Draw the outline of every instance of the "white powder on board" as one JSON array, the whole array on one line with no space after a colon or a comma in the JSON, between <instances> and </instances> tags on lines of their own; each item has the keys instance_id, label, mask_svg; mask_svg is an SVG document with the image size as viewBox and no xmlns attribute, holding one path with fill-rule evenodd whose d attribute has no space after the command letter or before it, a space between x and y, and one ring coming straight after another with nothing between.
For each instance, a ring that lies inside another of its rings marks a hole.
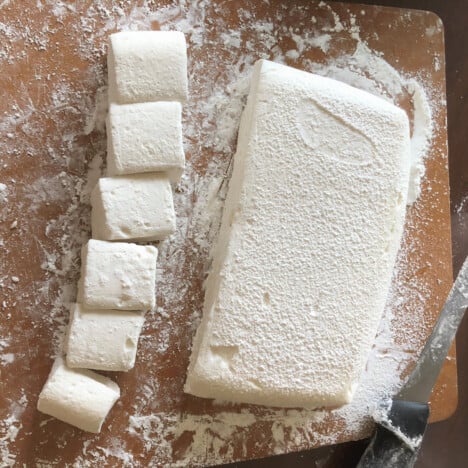
<instances>
[{"instance_id":1,"label":"white powder on board","mask_svg":"<svg viewBox=\"0 0 468 468\"><path fill-rule=\"evenodd\" d=\"M406 81L406 86L412 97L414 105L413 130L411 141L411 151L412 159L411 163L410 182L408 197L408 202L411 203L415 202L419 196L421 191L421 182L425 172L424 160L431 140L433 128L431 109L424 89L416 80L412 79Z\"/></svg>"},{"instance_id":2,"label":"white powder on board","mask_svg":"<svg viewBox=\"0 0 468 468\"><path fill-rule=\"evenodd\" d=\"M330 24L304 35L282 26L280 15L272 21L256 21L246 9L238 12L242 27L249 32L249 40L243 32L224 24L221 39L228 61L221 80L216 78L218 70L204 63L191 63L190 88L201 98L196 107L189 104L185 111L184 126L186 150L195 155L205 147L213 148L220 157L211 161L206 172L198 173L195 160L188 161L186 173L175 194L178 228L177 235L161 245L159 262L175 273L183 260L183 250L187 237L191 237L198 256L206 258L206 269L209 265L209 251L217 234L240 115L248 90L251 67L258 58L268 58L291 65L311 48L326 53L331 50L336 36L346 31L356 42L355 50L319 63L305 62L307 70L336 78L391 100L406 90L414 95L414 130L415 166L421 167L430 136L430 110L435 104L426 100L429 93L411 77L403 76L361 40L355 18L348 21L339 18L330 5L323 3L321 7L330 11ZM105 156L104 123L106 109L105 76L102 60L107 34L116 29L148 29L156 22L164 29L175 29L186 32L189 50L199 49L211 41L210 32L213 27L206 12L211 8L208 1L183 2L154 11L147 5L131 7L129 2L114 2L111 7L107 2L97 1L75 21L76 52L90 62L88 89L98 90L94 101L86 91L78 94L65 81L46 91L51 97L46 111L60 118L60 112L80 115L82 126L65 129L63 133L45 144L53 161L63 161L64 171L57 176L35 180L25 191L33 214L42 206L73 192L72 203L63 216L47 221L47 236L57 239L57 250L40 246L43 257L42 267L49 275L47 280L37 286L34 302L48 301L51 305L50 313L41 319L54 330L54 352L59 353L68 315L67 305L75 299L80 246L87 240L89 229L89 194L101 172ZM262 421L271 432L275 454L302 448L308 443L332 444L336 439L336 433L318 434L313 427L326 417L327 412L272 409L262 409L258 414L234 412L223 408L229 404L218 403L219 413L215 416L161 412L149 414L140 411L158 390L160 384L149 380L143 384L129 415L128 434L143 442L145 453L161 452L153 456L155 464L165 452L168 458L173 457L171 441L186 433L191 434L191 442L182 453L177 453L177 465L222 463L232 460L234 442L257 421ZM393 306L412 301L422 305L414 310L414 321L422 318L425 297L428 293L418 285L394 284L390 300L362 381L353 403L334 412L352 432L369 425L369 414L381 397L392 393L401 384L400 373L412 356L412 351L397 350L392 326ZM49 38L69 16L75 17L77 11L64 2L54 2L51 13L37 37L17 24L0 24L0 36L4 41L0 62L14 63L24 61L27 55L19 45L23 39L38 51L49 46ZM174 284L171 275L159 276L159 293L171 307L169 311L161 307L148 317L159 328L161 340L156 347L142 336L138 359L153 359L166 351L172 328L171 316L182 310L187 284ZM138 466L117 433L113 447L96 447L86 443L74 466L97 466L112 456L124 466ZM31 122L35 109L23 84L24 100L11 106L10 111L0 118L0 131L10 134L18 129L36 134L41 130ZM5 419L0 427L0 451L3 460L14 460L16 455L7 449L22 428L18 417L11 423L19 429L5 435L3 428L12 425ZM12 157L22 151L34 157L36 149L19 140L16 149L8 138L0 143L3 154ZM101 135L90 156L79 144L78 137L95 131ZM186 333L195 331L200 317L200 310L194 310ZM199 86L199 77L207 74L214 84L208 88ZM3 180L9 189L0 187L0 194L11 194L10 181ZM82 174L86 156L88 172L85 178L75 174ZM47 81L47 73L43 70L36 79ZM407 252L400 252L399 264L404 264ZM39 460L38 465L47 466L54 460ZM293 40L285 47L281 41L285 36ZM408 343L418 342L414 336L408 336ZM250 51L238 54L239 45ZM10 195L3 205L12 207ZM96 20L104 24L102 28L95 29ZM41 8L50 8L49 2L43 2ZM11 354L8 344L5 348L5 356ZM423 177L423 171L417 171L417 177ZM406 249L414 249L410 242Z\"/></svg>"},{"instance_id":3,"label":"white powder on board","mask_svg":"<svg viewBox=\"0 0 468 468\"><path fill-rule=\"evenodd\" d=\"M425 169L424 162L432 137L433 128L432 121L432 115L428 97L423 87L414 78L402 76L387 62L380 56L371 50L365 43L358 41L354 53L350 56L343 56L321 65L310 64L311 70L317 73L340 80L391 101L406 91L412 96L413 116L411 142L411 161L410 180L408 194L408 204L414 203L419 196L421 189L421 183Z\"/></svg>"},{"instance_id":4,"label":"white powder on board","mask_svg":"<svg viewBox=\"0 0 468 468\"><path fill-rule=\"evenodd\" d=\"M9 451L9 444L15 441L23 426L21 422L21 417L29 401L22 390L17 401L11 403L8 417L0 421L0 459L2 467L13 467L16 463L16 455Z\"/></svg>"},{"instance_id":5,"label":"white powder on board","mask_svg":"<svg viewBox=\"0 0 468 468\"><path fill-rule=\"evenodd\" d=\"M0 204L5 203L8 201L8 189L6 184L2 183L0 183Z\"/></svg>"}]
</instances>

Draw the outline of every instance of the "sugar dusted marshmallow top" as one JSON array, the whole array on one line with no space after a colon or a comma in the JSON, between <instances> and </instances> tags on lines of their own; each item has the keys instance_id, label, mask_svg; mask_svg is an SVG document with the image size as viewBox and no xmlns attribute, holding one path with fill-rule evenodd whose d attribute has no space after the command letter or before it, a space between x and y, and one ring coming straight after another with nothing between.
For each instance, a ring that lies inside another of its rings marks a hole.
<instances>
[{"instance_id":1,"label":"sugar dusted marshmallow top","mask_svg":"<svg viewBox=\"0 0 468 468\"><path fill-rule=\"evenodd\" d=\"M88 432L99 433L106 416L120 395L120 390L117 384L111 380L92 371L81 369L69 369L60 357L54 364L47 380L39 396L38 405L38 410Z\"/></svg>"},{"instance_id":2,"label":"sugar dusted marshmallow top","mask_svg":"<svg viewBox=\"0 0 468 468\"><path fill-rule=\"evenodd\" d=\"M91 220L93 238L104 240L137 240L141 241L160 240L166 238L174 232L176 227L176 222L171 185L166 175L159 173L149 173L101 178L92 193L91 198L92 211Z\"/></svg>"},{"instance_id":3,"label":"sugar dusted marshmallow top","mask_svg":"<svg viewBox=\"0 0 468 468\"><path fill-rule=\"evenodd\" d=\"M183 33L175 31L124 31L110 35L108 58L109 88L109 101L121 104L155 101L176 101L185 102L187 98L187 55L185 38Z\"/></svg>"},{"instance_id":4,"label":"sugar dusted marshmallow top","mask_svg":"<svg viewBox=\"0 0 468 468\"><path fill-rule=\"evenodd\" d=\"M66 361L68 366L74 368L83 368L110 371L126 371L134 367L139 337L144 321L144 313L135 311L88 309L81 304L74 304L71 309L69 326L66 343Z\"/></svg>"},{"instance_id":5,"label":"sugar dusted marshmallow top","mask_svg":"<svg viewBox=\"0 0 468 468\"><path fill-rule=\"evenodd\" d=\"M207 279L203 318L195 338L185 390L197 396L284 407L315 407L343 405L351 400L375 336L387 296L403 227L409 175L410 152L409 121L404 111L377 97L337 81L266 61L256 63L247 105L242 116L236 154L212 269Z\"/></svg>"},{"instance_id":6,"label":"sugar dusted marshmallow top","mask_svg":"<svg viewBox=\"0 0 468 468\"><path fill-rule=\"evenodd\" d=\"M106 126L107 132L107 175L117 175L166 171L172 181L178 181L183 171L185 163L182 136L182 110L180 102L153 102L124 105L111 104Z\"/></svg>"},{"instance_id":7,"label":"sugar dusted marshmallow top","mask_svg":"<svg viewBox=\"0 0 468 468\"><path fill-rule=\"evenodd\" d=\"M149 310L155 306L155 286L157 249L152 246L142 246L130 243L108 242L91 239L82 249L82 259L81 276L78 287L78 301L88 308L130 310Z\"/></svg>"}]
</instances>

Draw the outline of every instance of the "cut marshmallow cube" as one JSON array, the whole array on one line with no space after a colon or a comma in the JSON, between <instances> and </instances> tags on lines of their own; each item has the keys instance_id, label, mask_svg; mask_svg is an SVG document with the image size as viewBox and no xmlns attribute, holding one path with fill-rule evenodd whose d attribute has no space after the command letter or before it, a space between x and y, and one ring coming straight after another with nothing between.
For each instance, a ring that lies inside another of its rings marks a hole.
<instances>
[{"instance_id":1,"label":"cut marshmallow cube","mask_svg":"<svg viewBox=\"0 0 468 468\"><path fill-rule=\"evenodd\" d=\"M157 249L152 246L144 246L128 243L112 243L91 239L82 249L82 255L81 277L78 287L78 302L91 309L146 310L152 309L155 304L155 288Z\"/></svg>"},{"instance_id":2,"label":"cut marshmallow cube","mask_svg":"<svg viewBox=\"0 0 468 468\"><path fill-rule=\"evenodd\" d=\"M144 323L144 314L141 312L114 310L88 309L80 304L74 304L71 310L69 327L66 345L66 361L68 366L72 368L83 368L110 371L126 371L134 367L139 336Z\"/></svg>"},{"instance_id":3,"label":"cut marshmallow cube","mask_svg":"<svg viewBox=\"0 0 468 468\"><path fill-rule=\"evenodd\" d=\"M131 240L148 241L164 239L175 231L176 223L171 186L167 177L160 173L149 173L124 176L101 178L91 194L92 213L91 220L93 238L104 240Z\"/></svg>"},{"instance_id":4,"label":"cut marshmallow cube","mask_svg":"<svg viewBox=\"0 0 468 468\"><path fill-rule=\"evenodd\" d=\"M187 77L187 54L185 37L183 33L175 31L123 31L111 35L108 53L109 101L121 104L156 101L186 101L188 92Z\"/></svg>"},{"instance_id":5,"label":"cut marshmallow cube","mask_svg":"<svg viewBox=\"0 0 468 468\"><path fill-rule=\"evenodd\" d=\"M182 137L182 110L180 102L149 102L145 103L123 105L111 104L106 126L107 132L107 175L119 175L150 172L166 172L171 180L176 183L180 178L183 172L185 161Z\"/></svg>"},{"instance_id":6,"label":"cut marshmallow cube","mask_svg":"<svg viewBox=\"0 0 468 468\"><path fill-rule=\"evenodd\" d=\"M92 371L81 369L71 369L64 363L62 358L58 358L54 364L47 380L39 396L37 408L42 412L88 432L99 433L105 418L120 395L120 390L117 384L111 380Z\"/></svg>"}]
</instances>

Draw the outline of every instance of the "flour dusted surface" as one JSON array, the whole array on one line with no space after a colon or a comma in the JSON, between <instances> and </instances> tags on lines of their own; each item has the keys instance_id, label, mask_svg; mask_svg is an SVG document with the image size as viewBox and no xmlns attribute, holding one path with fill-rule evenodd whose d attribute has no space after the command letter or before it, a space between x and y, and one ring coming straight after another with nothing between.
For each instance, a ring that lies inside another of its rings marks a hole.
<instances>
[{"instance_id":1,"label":"flour dusted surface","mask_svg":"<svg viewBox=\"0 0 468 468\"><path fill-rule=\"evenodd\" d=\"M240 116L248 90L250 70L256 60L263 57L339 79L395 102L413 106L404 82L412 76L422 86L432 112L439 143L444 133L444 87L431 75L437 66L444 70L443 50L430 48L441 35L441 25L415 11L385 26L385 35L395 35L395 42L388 46L373 22L380 18L381 7L360 7L348 12L346 6L336 3L319 7L312 2L285 7L275 0L268 5L244 0L230 5L213 1L176 2L166 7L147 2L97 0L88 6L42 0L38 3L0 2L1 62L10 96L0 102L1 158L0 194L1 233L7 261L0 277L3 324L0 348L6 378L0 413L0 453L11 465L34 462L40 466L106 466L145 467L149 465L202 466L296 450L358 438L370 433L369 411L378 399L399 387L401 374L412 362L431 323L427 311L435 311L443 297L432 272L447 285L450 259L439 259L441 245L446 245L441 222L432 236L421 239L417 233L434 224L431 217L445 207L446 186L425 176L420 200L412 207L391 296L368 365L352 403L337 411L323 412L244 407L181 396L192 338L199 321L203 296L201 283L209 265L209 250L215 239ZM104 115L107 102L105 56L109 34L118 30L146 30L152 27L185 32L189 54L190 100L184 111L184 147L187 158L186 172L174 196L178 227L170 242L160 244L157 277L157 308L148 316L140 341L136 367L118 382L123 396L106 423L111 430L94 437L83 435L48 417L36 416L35 403L60 346L69 316L69 304L75 302L80 248L89 238L89 193L105 169ZM428 46L426 55L410 47L405 58L394 54L408 45L408 33L417 33ZM434 158L444 164L440 146L425 155L430 169ZM429 40L424 35L428 21L433 26ZM425 63L418 71L411 64Z\"/></svg>"},{"instance_id":2,"label":"flour dusted surface","mask_svg":"<svg viewBox=\"0 0 468 468\"><path fill-rule=\"evenodd\" d=\"M339 82L266 61L255 64L248 101L242 117L234 166L212 269L207 280L203 320L197 332L185 390L197 396L284 407L308 407L339 406L351 401L374 338L384 307L403 228L410 163L409 122L405 112L383 100Z\"/></svg>"}]
</instances>

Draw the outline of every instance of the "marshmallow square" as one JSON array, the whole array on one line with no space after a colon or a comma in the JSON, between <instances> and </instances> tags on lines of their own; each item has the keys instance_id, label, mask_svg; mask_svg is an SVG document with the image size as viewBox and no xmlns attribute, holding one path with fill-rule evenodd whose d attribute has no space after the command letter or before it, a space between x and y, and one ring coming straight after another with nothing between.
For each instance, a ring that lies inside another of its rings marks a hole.
<instances>
[{"instance_id":1,"label":"marshmallow square","mask_svg":"<svg viewBox=\"0 0 468 468\"><path fill-rule=\"evenodd\" d=\"M152 172L167 172L171 181L176 182L181 178L185 163L182 135L182 108L180 102L149 102L143 103L123 105L111 104L109 111L106 127L107 133L107 175L119 175Z\"/></svg>"},{"instance_id":2,"label":"marshmallow square","mask_svg":"<svg viewBox=\"0 0 468 468\"><path fill-rule=\"evenodd\" d=\"M58 358L54 364L47 380L40 394L37 407L39 411L54 417L88 432L99 433L101 429L103 422L111 408L120 396L120 390L117 384L111 380L92 371L81 369L71 369L66 366L62 358Z\"/></svg>"},{"instance_id":3,"label":"marshmallow square","mask_svg":"<svg viewBox=\"0 0 468 468\"><path fill-rule=\"evenodd\" d=\"M185 37L183 33L175 31L124 31L110 35L108 55L109 101L121 104L155 101L186 101L188 92L187 79L187 54Z\"/></svg>"},{"instance_id":4,"label":"marshmallow square","mask_svg":"<svg viewBox=\"0 0 468 468\"><path fill-rule=\"evenodd\" d=\"M152 309L155 304L155 288L157 249L152 246L144 246L128 243L113 243L91 239L82 249L81 277L78 286L78 302L83 303L85 307L92 309L147 310Z\"/></svg>"},{"instance_id":5,"label":"marshmallow square","mask_svg":"<svg viewBox=\"0 0 468 468\"><path fill-rule=\"evenodd\" d=\"M164 239L175 231L176 223L171 186L169 181L164 174L152 173L101 178L91 194L92 216L91 214L92 238L106 240L131 240L148 241Z\"/></svg>"},{"instance_id":6,"label":"marshmallow square","mask_svg":"<svg viewBox=\"0 0 468 468\"><path fill-rule=\"evenodd\" d=\"M144 323L144 316L142 312L112 310L88 309L80 304L74 304L71 309L69 326L66 344L66 363L71 368L83 368L110 371L126 371L134 367L139 336Z\"/></svg>"}]
</instances>

